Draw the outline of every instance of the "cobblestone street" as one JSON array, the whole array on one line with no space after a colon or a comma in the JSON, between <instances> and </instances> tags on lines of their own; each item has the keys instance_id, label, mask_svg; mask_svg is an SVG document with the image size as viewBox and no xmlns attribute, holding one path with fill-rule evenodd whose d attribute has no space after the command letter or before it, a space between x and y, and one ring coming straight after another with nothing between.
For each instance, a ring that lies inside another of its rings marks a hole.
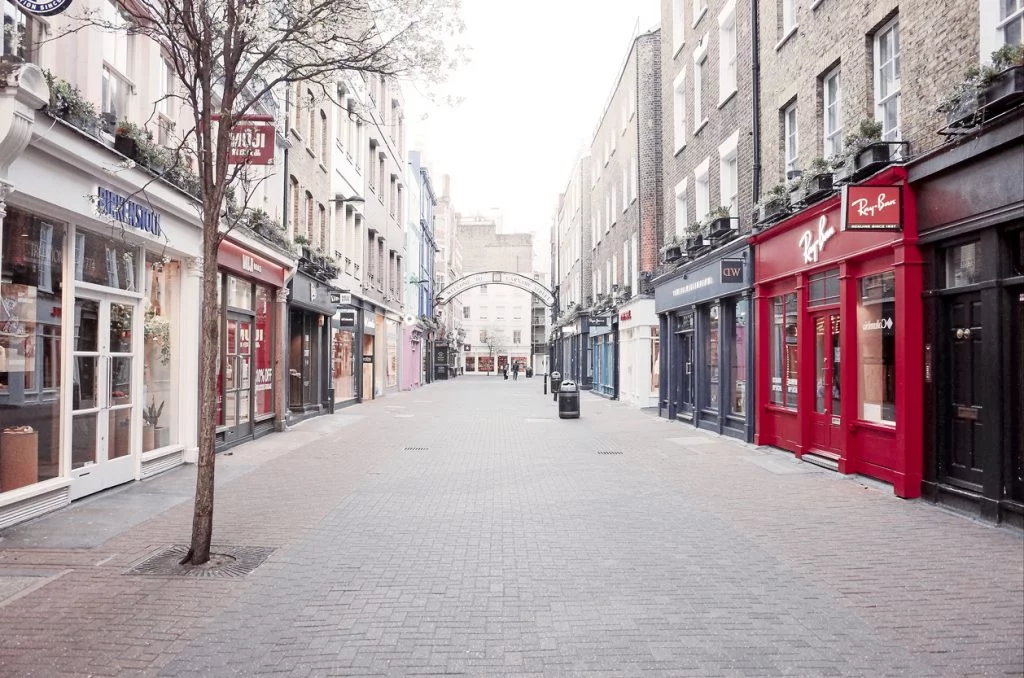
<instances>
[{"instance_id":1,"label":"cobblestone street","mask_svg":"<svg viewBox=\"0 0 1024 678\"><path fill-rule=\"evenodd\" d=\"M189 538L194 467L186 467L96 497L0 534L0 676L120 675L662 675L666 676L773 675L1021 675L1024 664L1024 542L1019 534L971 521L922 502L896 499L888 487L800 463L786 453L739 444L585 393L581 420L561 420L540 379L465 378L341 410L218 456L215 543L276 549L252 575L229 579L125 575L127 570L150 555Z\"/></svg>"}]
</instances>

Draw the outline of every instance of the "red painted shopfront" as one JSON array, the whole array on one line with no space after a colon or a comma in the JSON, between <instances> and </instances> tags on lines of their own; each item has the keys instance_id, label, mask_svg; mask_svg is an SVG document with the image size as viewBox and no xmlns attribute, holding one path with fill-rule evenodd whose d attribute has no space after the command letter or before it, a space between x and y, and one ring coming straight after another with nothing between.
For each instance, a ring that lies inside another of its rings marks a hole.
<instances>
[{"instance_id":1,"label":"red painted shopfront","mask_svg":"<svg viewBox=\"0 0 1024 678\"><path fill-rule=\"evenodd\" d=\"M845 473L858 473L889 482L899 497L919 497L922 474L923 378L922 260L917 247L916 208L906 185L904 168L891 168L859 186L849 186L845 203L839 194L810 207L750 238L755 249L755 303L759 330L756 348L756 443L792 450L797 456L814 455Z\"/></svg>"}]
</instances>

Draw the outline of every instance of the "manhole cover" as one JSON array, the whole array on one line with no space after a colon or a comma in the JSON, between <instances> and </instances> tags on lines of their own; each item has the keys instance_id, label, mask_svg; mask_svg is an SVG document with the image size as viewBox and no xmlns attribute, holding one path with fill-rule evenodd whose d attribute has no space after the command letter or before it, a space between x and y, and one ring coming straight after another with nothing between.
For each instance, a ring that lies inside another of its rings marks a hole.
<instances>
[{"instance_id":1,"label":"manhole cover","mask_svg":"<svg viewBox=\"0 0 1024 678\"><path fill-rule=\"evenodd\" d=\"M605 455L619 455L623 454L622 451L614 450L602 450L597 452L598 454Z\"/></svg>"},{"instance_id":2,"label":"manhole cover","mask_svg":"<svg viewBox=\"0 0 1024 678\"><path fill-rule=\"evenodd\" d=\"M202 566L188 566L178 564L188 551L188 547L183 545L174 545L167 548L130 569L124 574L135 575L168 576L178 576L208 578L238 578L249 574L262 564L275 549L266 547L258 547L215 545L211 547L211 560Z\"/></svg>"}]
</instances>

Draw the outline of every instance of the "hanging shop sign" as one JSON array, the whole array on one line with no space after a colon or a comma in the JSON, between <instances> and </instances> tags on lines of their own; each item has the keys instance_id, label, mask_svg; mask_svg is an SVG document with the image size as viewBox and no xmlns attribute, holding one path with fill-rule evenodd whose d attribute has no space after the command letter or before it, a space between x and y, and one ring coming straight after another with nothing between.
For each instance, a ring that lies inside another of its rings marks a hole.
<instances>
[{"instance_id":1,"label":"hanging shop sign","mask_svg":"<svg viewBox=\"0 0 1024 678\"><path fill-rule=\"evenodd\" d=\"M632 316L631 310L626 310L620 314L619 319L623 322L631 320Z\"/></svg>"},{"instance_id":2,"label":"hanging shop sign","mask_svg":"<svg viewBox=\"0 0 1024 678\"><path fill-rule=\"evenodd\" d=\"M842 195L842 231L900 231L902 227L901 186L848 186L844 187Z\"/></svg>"},{"instance_id":3,"label":"hanging shop sign","mask_svg":"<svg viewBox=\"0 0 1024 678\"><path fill-rule=\"evenodd\" d=\"M347 306L352 304L352 296L350 292L335 291L331 291L330 296L331 302L338 306Z\"/></svg>"},{"instance_id":4,"label":"hanging shop sign","mask_svg":"<svg viewBox=\"0 0 1024 678\"><path fill-rule=\"evenodd\" d=\"M273 116L257 115L243 116L232 128L230 135L230 146L227 160L229 164L268 165L273 165L276 137L276 133ZM214 115L216 121L220 116Z\"/></svg>"},{"instance_id":5,"label":"hanging shop sign","mask_svg":"<svg viewBox=\"0 0 1024 678\"><path fill-rule=\"evenodd\" d=\"M130 227L159 238L161 236L160 215L150 208L129 199L103 187L99 187L97 193L96 209L100 213L106 215L123 224Z\"/></svg>"},{"instance_id":6,"label":"hanging shop sign","mask_svg":"<svg viewBox=\"0 0 1024 678\"><path fill-rule=\"evenodd\" d=\"M721 267L721 283L742 283L744 280L743 260L722 260L720 265Z\"/></svg>"},{"instance_id":7,"label":"hanging shop sign","mask_svg":"<svg viewBox=\"0 0 1024 678\"><path fill-rule=\"evenodd\" d=\"M16 0L16 4L24 11L29 14L40 16L53 16L61 13L67 10L72 3L72 0Z\"/></svg>"},{"instance_id":8,"label":"hanging shop sign","mask_svg":"<svg viewBox=\"0 0 1024 678\"><path fill-rule=\"evenodd\" d=\"M339 328L356 328L356 315L357 313L355 309L349 310L340 310L337 314Z\"/></svg>"}]
</instances>

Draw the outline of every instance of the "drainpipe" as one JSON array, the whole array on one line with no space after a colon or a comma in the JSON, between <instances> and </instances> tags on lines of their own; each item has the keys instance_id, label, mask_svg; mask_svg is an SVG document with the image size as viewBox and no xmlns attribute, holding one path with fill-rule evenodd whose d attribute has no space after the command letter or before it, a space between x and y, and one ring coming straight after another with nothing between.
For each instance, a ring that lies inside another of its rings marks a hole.
<instances>
[{"instance_id":1,"label":"drainpipe","mask_svg":"<svg viewBox=\"0 0 1024 678\"><path fill-rule=\"evenodd\" d=\"M752 54L752 114L753 118L752 139L753 146L752 189L752 204L756 204L760 197L761 189L761 175L760 120L761 116L760 85L759 32L759 0L751 0Z\"/></svg>"}]
</instances>

